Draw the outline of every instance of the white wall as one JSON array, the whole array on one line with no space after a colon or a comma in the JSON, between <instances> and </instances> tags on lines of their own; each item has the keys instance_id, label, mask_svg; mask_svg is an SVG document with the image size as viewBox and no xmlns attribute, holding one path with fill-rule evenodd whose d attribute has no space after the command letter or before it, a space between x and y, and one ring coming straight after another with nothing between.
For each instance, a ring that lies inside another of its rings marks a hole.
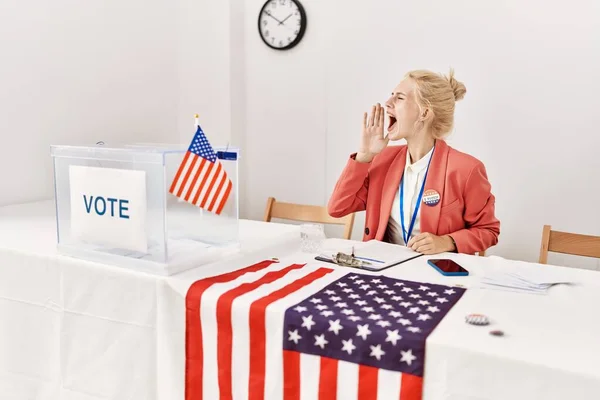
<instances>
[{"instance_id":1,"label":"white wall","mask_svg":"<svg viewBox=\"0 0 600 400\"><path fill-rule=\"evenodd\" d=\"M214 146L230 146L245 149L246 98L245 35L245 5L243 0L200 1L194 0L179 0L173 3L177 9L177 48L178 110L177 114L178 138L181 143L188 144L194 135L193 114L199 113L199 122L208 138ZM243 167L240 172L240 197L244 199L246 191L245 178L246 171ZM245 213L248 204L240 202L241 211Z\"/></svg>"},{"instance_id":2,"label":"white wall","mask_svg":"<svg viewBox=\"0 0 600 400\"><path fill-rule=\"evenodd\" d=\"M192 140L194 132L194 114L198 112L200 124L211 141L216 145L227 141L231 134L230 75L229 66L232 53L229 41L231 28L230 0L220 1L179 0L172 3L177 12L176 16L177 42L177 79L179 84L177 118L180 141L186 143Z\"/></svg>"},{"instance_id":3,"label":"white wall","mask_svg":"<svg viewBox=\"0 0 600 400\"><path fill-rule=\"evenodd\" d=\"M94 2L68 0L46 1L2 0L0 6L0 134L2 144L0 205L51 197L53 181L49 145L54 144L94 143L98 141L167 141L176 129L177 96L175 11L169 0L109 0Z\"/></svg>"},{"instance_id":4,"label":"white wall","mask_svg":"<svg viewBox=\"0 0 600 400\"><path fill-rule=\"evenodd\" d=\"M574 0L568 8L539 1L523 3L517 0L499 2L461 1L399 2L395 0L360 2L303 0L309 20L306 37L297 48L283 53L272 51L262 44L255 27L262 0L246 0L246 129L246 145L244 149L248 171L247 217L261 217L266 196L273 195L282 200L325 204L349 153L357 149L362 113L378 100L382 102L408 69L427 68L446 73L451 66L468 88L467 96L457 107L456 126L450 144L479 158L486 164L497 200L497 214L502 223L500 242L490 253L530 261L537 261L542 225L548 223L556 229L600 235L600 207L596 206L600 197L600 159L596 154L600 142L597 94L600 90L600 6L594 0ZM569 262L579 266L597 268L598 264L588 260L551 257L550 262ZM355 237L360 239L364 219L361 215L356 224Z\"/></svg>"},{"instance_id":5,"label":"white wall","mask_svg":"<svg viewBox=\"0 0 600 400\"><path fill-rule=\"evenodd\" d=\"M281 201L290 201L313 204L322 204L325 198L325 172L327 149L326 76L322 70L326 61L322 59L326 42L319 27L327 26L327 14L320 12L319 1L302 1L309 16L308 28L303 40L298 47L290 51L274 51L267 47L259 37L257 23L263 0L246 0L245 33L246 92L244 160L246 195L243 200L245 217L262 218L267 198L272 196Z\"/></svg>"}]
</instances>

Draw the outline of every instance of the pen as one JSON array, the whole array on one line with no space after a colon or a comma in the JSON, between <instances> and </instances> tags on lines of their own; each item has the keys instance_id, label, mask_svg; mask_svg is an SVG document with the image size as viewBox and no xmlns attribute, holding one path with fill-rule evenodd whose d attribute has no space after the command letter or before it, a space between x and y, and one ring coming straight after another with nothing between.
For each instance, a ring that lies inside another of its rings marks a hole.
<instances>
[{"instance_id":1,"label":"pen","mask_svg":"<svg viewBox=\"0 0 600 400\"><path fill-rule=\"evenodd\" d=\"M362 260L370 261L380 263L384 263L384 261L374 259L363 257L354 257L354 258Z\"/></svg>"},{"instance_id":2,"label":"pen","mask_svg":"<svg viewBox=\"0 0 600 400\"><path fill-rule=\"evenodd\" d=\"M384 263L384 261L374 259L363 257L356 257L355 254L355 250L353 245L352 247L352 251L351 255L353 258L362 260L375 262L380 263Z\"/></svg>"}]
</instances>

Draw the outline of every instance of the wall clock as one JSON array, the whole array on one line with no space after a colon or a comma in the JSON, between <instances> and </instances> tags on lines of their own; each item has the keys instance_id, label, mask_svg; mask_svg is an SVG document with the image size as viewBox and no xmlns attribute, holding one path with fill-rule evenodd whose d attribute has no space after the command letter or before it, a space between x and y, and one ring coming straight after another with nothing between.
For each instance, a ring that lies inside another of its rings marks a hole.
<instances>
[{"instance_id":1,"label":"wall clock","mask_svg":"<svg viewBox=\"0 0 600 400\"><path fill-rule=\"evenodd\" d=\"M260 12L258 20L258 26L259 34L264 43L272 49L281 50L288 50L294 47L301 41L306 29L307 20L305 11L299 0L268 0L263 6Z\"/></svg>"}]
</instances>

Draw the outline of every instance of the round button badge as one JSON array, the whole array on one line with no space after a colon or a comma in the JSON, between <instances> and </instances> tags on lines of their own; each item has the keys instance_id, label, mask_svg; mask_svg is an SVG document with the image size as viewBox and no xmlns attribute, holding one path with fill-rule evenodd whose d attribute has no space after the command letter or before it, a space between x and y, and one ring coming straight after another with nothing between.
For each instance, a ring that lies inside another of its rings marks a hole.
<instances>
[{"instance_id":1,"label":"round button badge","mask_svg":"<svg viewBox=\"0 0 600 400\"><path fill-rule=\"evenodd\" d=\"M431 189L429 189L424 192L423 197L423 201L426 205L430 206L434 206L438 204L440 201L441 197L439 193L435 190Z\"/></svg>"},{"instance_id":2,"label":"round button badge","mask_svg":"<svg viewBox=\"0 0 600 400\"><path fill-rule=\"evenodd\" d=\"M487 316L480 314L470 314L465 317L465 322L472 325L479 325L481 326L488 325L490 322Z\"/></svg>"}]
</instances>

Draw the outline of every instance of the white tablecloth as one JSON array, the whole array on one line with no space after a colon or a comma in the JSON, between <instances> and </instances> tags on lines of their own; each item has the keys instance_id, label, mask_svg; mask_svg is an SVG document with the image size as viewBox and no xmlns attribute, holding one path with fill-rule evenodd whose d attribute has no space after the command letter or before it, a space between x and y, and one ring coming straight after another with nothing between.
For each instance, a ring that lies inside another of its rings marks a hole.
<instances>
[{"instance_id":1,"label":"white tablecloth","mask_svg":"<svg viewBox=\"0 0 600 400\"><path fill-rule=\"evenodd\" d=\"M173 291L165 278L58 255L55 248L56 234L53 202L41 202L0 208L0 400L123 400L171 400L179 398L173 394L182 390L183 381L172 377L182 373L182 366L167 363L182 351L168 336L184 335L184 327L169 324L170 315L178 312L179 304L171 304ZM241 253L236 257L261 257L261 250L270 255L276 249L286 249L287 244L297 244L299 236L298 226L242 220L240 224Z\"/></svg>"},{"instance_id":2,"label":"white tablecloth","mask_svg":"<svg viewBox=\"0 0 600 400\"><path fill-rule=\"evenodd\" d=\"M310 255L297 252L297 242L288 239L297 234L297 227L246 221L242 226L243 254L168 278L157 277L92 263L57 256L54 247L54 230L51 204L43 203L0 209L0 392L5 399L66 399L70 400L125 399L163 400L184 399L184 372L185 294L195 280L243 267L265 258L280 257L281 262L315 262ZM444 277L428 266L424 257L385 271L385 275L424 282L465 285L470 288L428 339L424 394L425 400L596 399L600 396L600 338L600 272L514 262L496 257L479 257L451 254L446 256L454 259L470 271L470 277ZM577 284L553 287L547 295L513 293L479 288L479 281L486 268L500 268L517 265L521 268L546 268L554 274L563 274ZM491 317L491 326L479 327L466 324L463 317L470 313L483 313ZM506 336L498 337L488 334L491 329L502 329Z\"/></svg>"}]
</instances>

